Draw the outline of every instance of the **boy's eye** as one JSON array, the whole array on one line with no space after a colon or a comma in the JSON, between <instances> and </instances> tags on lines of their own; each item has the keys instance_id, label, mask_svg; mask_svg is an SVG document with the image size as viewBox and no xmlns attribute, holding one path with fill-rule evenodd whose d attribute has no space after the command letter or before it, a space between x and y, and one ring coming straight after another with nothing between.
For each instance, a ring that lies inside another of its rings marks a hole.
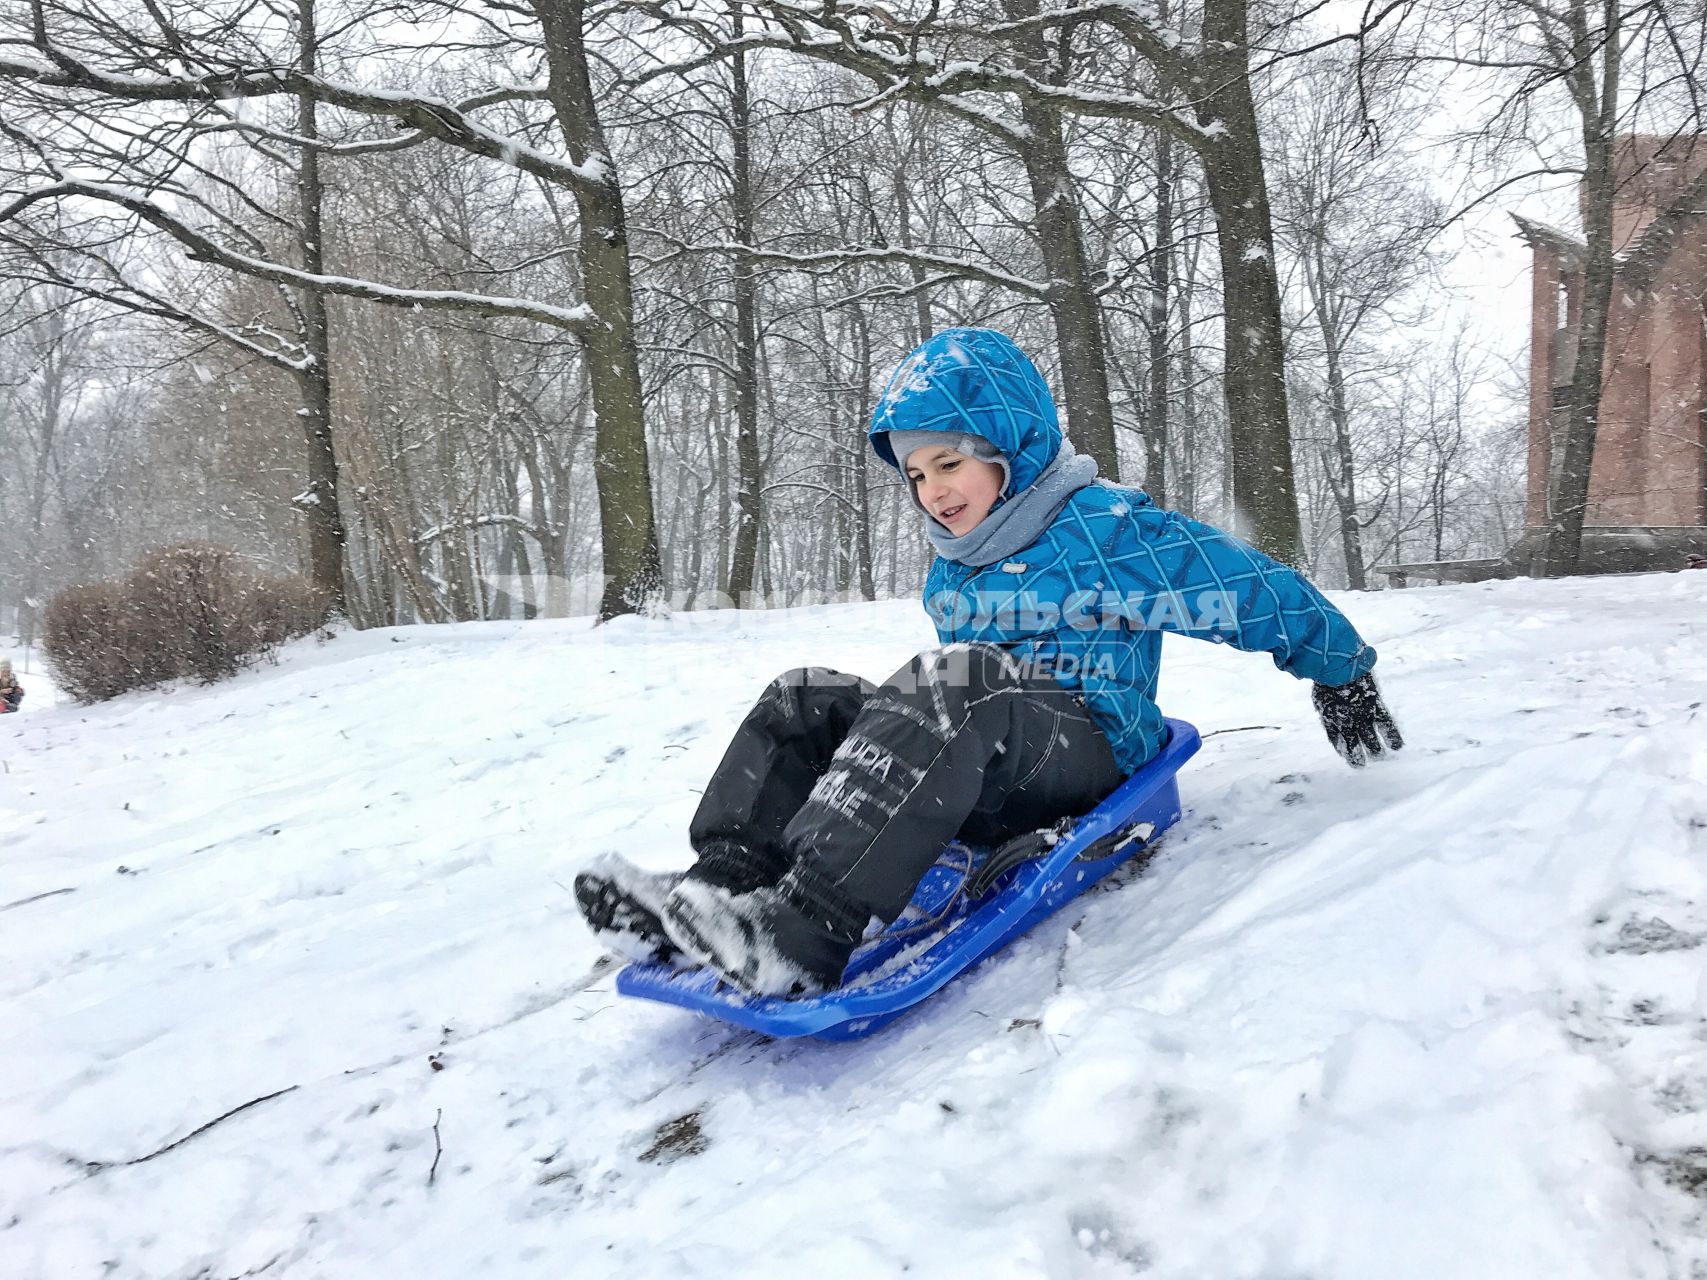
<instances>
[{"instance_id":1,"label":"boy's eye","mask_svg":"<svg viewBox=\"0 0 1707 1280\"><path fill-rule=\"evenodd\" d=\"M959 460L951 460L943 462L939 469L945 471L950 471L956 469L959 464Z\"/></svg>"}]
</instances>

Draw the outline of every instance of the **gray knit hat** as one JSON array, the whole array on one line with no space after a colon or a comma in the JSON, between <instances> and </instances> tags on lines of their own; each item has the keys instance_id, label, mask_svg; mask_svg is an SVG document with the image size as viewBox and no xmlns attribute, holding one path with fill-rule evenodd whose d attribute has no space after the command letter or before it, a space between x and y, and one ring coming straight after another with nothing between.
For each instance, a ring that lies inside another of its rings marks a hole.
<instances>
[{"instance_id":1,"label":"gray knit hat","mask_svg":"<svg viewBox=\"0 0 1707 1280\"><path fill-rule=\"evenodd\" d=\"M1006 497L1011 483L1011 469L1007 458L996 446L984 437L968 433L925 430L900 430L886 433L888 443L905 479L906 458L917 449L929 447L944 447L970 457L1000 466L1003 475L1000 497ZM909 495L915 506L930 519L930 514L920 501L915 486L909 481L907 486Z\"/></svg>"}]
</instances>

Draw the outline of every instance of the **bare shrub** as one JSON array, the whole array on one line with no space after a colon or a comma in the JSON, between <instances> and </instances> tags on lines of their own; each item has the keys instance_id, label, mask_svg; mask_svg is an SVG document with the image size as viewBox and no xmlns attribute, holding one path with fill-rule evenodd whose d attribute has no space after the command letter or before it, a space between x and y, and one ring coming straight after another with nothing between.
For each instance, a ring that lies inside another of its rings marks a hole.
<instances>
[{"instance_id":1,"label":"bare shrub","mask_svg":"<svg viewBox=\"0 0 1707 1280\"><path fill-rule=\"evenodd\" d=\"M145 684L145 672L137 665L131 613L125 585L111 581L72 586L57 593L48 604L42 619L42 648L54 670L56 682L77 701L91 704Z\"/></svg>"},{"instance_id":2,"label":"bare shrub","mask_svg":"<svg viewBox=\"0 0 1707 1280\"><path fill-rule=\"evenodd\" d=\"M327 619L326 598L302 578L260 579L245 569L234 551L207 543L187 543L150 552L123 583L104 582L66 589L50 603L44 623L43 647L63 685L78 701L91 702L182 677L210 683L230 677L283 642L310 633Z\"/></svg>"},{"instance_id":3,"label":"bare shrub","mask_svg":"<svg viewBox=\"0 0 1707 1280\"><path fill-rule=\"evenodd\" d=\"M188 675L208 684L235 674L253 646L247 632L245 602L253 582L232 551L208 544L194 543L159 549L146 555L127 580L128 591L141 625L135 637L140 651L135 655L164 679Z\"/></svg>"},{"instance_id":4,"label":"bare shrub","mask_svg":"<svg viewBox=\"0 0 1707 1280\"><path fill-rule=\"evenodd\" d=\"M325 593L318 590L304 577L293 575L286 577L256 581L249 602L250 616L249 625L257 643L263 650L309 634L325 624L329 613L330 603Z\"/></svg>"}]
</instances>

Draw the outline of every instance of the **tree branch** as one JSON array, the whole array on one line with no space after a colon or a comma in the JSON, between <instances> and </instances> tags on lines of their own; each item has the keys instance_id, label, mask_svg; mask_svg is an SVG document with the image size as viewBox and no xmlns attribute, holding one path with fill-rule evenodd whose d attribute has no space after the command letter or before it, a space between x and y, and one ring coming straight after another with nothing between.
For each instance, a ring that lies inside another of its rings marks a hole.
<instances>
[{"instance_id":1,"label":"tree branch","mask_svg":"<svg viewBox=\"0 0 1707 1280\"><path fill-rule=\"evenodd\" d=\"M896 265L916 265L994 285L1038 299L1046 299L1050 289L1046 283L1027 279L950 256L883 246L856 246L806 253L767 250L735 242L716 242L691 245L655 231L660 237L676 245L678 254L717 254L744 259L757 264L812 273L831 270L857 263L874 263Z\"/></svg>"},{"instance_id":2,"label":"tree branch","mask_svg":"<svg viewBox=\"0 0 1707 1280\"><path fill-rule=\"evenodd\" d=\"M153 203L104 184L68 180L27 193L0 210L0 225L16 217L35 204L72 195L110 203L124 208L186 246L190 260L205 262L278 284L315 289L342 296L354 297L402 308L470 313L490 317L510 317L534 320L584 337L598 321L590 306L567 308L527 300L451 291L400 288L352 278L309 273L232 250L217 243Z\"/></svg>"},{"instance_id":3,"label":"tree branch","mask_svg":"<svg viewBox=\"0 0 1707 1280\"><path fill-rule=\"evenodd\" d=\"M348 86L283 67L252 71L239 70L195 77L128 76L97 70L49 47L54 65L0 53L0 78L24 81L47 87L83 90L124 101L140 103L200 102L280 96L307 97L359 114L391 117L426 135L482 157L495 160L569 189L600 185L610 179L610 166L604 156L593 155L578 164L545 155L512 137L491 131L470 116L466 104L505 100L526 90L502 89L465 101L463 108L439 99Z\"/></svg>"},{"instance_id":4,"label":"tree branch","mask_svg":"<svg viewBox=\"0 0 1707 1280\"><path fill-rule=\"evenodd\" d=\"M118 1161L88 1161L84 1167L91 1176L108 1168L135 1166L149 1161L174 1150L226 1120L258 1105L296 1090L299 1086L294 1084L287 1087L251 1100L231 1109L194 1129L183 1136L141 1157Z\"/></svg>"}]
</instances>

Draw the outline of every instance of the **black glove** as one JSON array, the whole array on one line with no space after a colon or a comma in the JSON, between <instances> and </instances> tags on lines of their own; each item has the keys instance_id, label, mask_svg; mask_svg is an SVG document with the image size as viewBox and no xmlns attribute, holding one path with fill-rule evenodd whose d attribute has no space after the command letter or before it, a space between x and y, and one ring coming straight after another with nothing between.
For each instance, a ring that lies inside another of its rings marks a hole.
<instances>
[{"instance_id":1,"label":"black glove","mask_svg":"<svg viewBox=\"0 0 1707 1280\"><path fill-rule=\"evenodd\" d=\"M1372 675L1365 674L1343 686L1331 687L1318 683L1314 686L1312 700L1331 744L1353 767L1362 767L1369 756L1378 757L1384 754L1384 748L1396 751L1404 747L1403 738L1381 697Z\"/></svg>"}]
</instances>

